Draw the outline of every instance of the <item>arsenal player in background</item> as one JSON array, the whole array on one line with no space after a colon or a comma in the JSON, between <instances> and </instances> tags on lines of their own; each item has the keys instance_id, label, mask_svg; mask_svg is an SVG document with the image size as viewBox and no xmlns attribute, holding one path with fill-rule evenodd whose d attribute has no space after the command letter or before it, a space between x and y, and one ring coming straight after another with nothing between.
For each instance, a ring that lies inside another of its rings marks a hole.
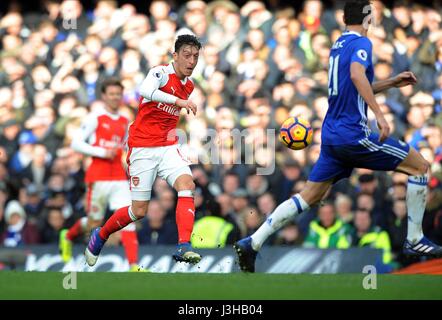
<instances>
[{"instance_id":1,"label":"arsenal player in background","mask_svg":"<svg viewBox=\"0 0 442 320\"><path fill-rule=\"evenodd\" d=\"M127 135L128 119L118 113L121 104L123 92L123 87L118 79L110 78L104 81L101 88L102 98L106 105L104 109L89 115L82 123L72 142L72 148L76 151L92 157L92 161L86 172L85 181L87 185L86 202L86 211L88 216L80 219L68 230L63 230L60 234L60 249L63 261L68 262L72 257L72 241L84 233L102 225L107 207L113 211L131 204L131 195L127 175L122 162L123 148ZM137 266L138 254L138 242L134 223L130 223L121 231L121 241L124 247L131 271L145 271Z\"/></svg>"},{"instance_id":2,"label":"arsenal player in background","mask_svg":"<svg viewBox=\"0 0 442 320\"><path fill-rule=\"evenodd\" d=\"M195 186L190 168L190 162L182 155L175 132L181 109L185 108L189 112L196 114L196 105L188 99L194 88L194 84L189 77L197 65L201 44L195 36L186 34L178 37L175 43L175 50L172 63L154 67L150 70L140 89L141 98L136 119L129 129L128 144L129 148L127 159L132 199L132 204L121 208L115 212L103 226L94 230L85 252L86 261L91 266L95 265L99 254L105 242L111 234L135 221L144 217L147 211L153 183L157 175L167 181L178 193L178 201L176 209L176 220L178 232L178 244L173 259L194 264L201 260L201 256L193 250L190 244L190 239L193 229L195 210L193 194Z\"/></svg>"}]
</instances>

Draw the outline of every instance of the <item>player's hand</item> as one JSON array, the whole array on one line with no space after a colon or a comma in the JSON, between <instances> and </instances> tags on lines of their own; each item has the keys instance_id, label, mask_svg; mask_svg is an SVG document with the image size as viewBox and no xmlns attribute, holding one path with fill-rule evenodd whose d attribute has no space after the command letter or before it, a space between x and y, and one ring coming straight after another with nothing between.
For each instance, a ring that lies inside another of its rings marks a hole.
<instances>
[{"instance_id":1,"label":"player's hand","mask_svg":"<svg viewBox=\"0 0 442 320\"><path fill-rule=\"evenodd\" d=\"M105 158L108 159L113 159L116 155L118 150L116 149L118 148L112 148L110 149L106 149Z\"/></svg>"},{"instance_id":2,"label":"player's hand","mask_svg":"<svg viewBox=\"0 0 442 320\"><path fill-rule=\"evenodd\" d=\"M417 79L415 75L411 72L410 71L406 71L399 74L393 78L395 87L399 88L402 87L409 85L413 85L417 83Z\"/></svg>"},{"instance_id":3,"label":"player's hand","mask_svg":"<svg viewBox=\"0 0 442 320\"><path fill-rule=\"evenodd\" d=\"M382 143L388 137L390 133L390 127L388 124L388 123L383 115L379 116L378 116L376 120L377 120L377 125L379 129L380 132L379 141L380 142Z\"/></svg>"},{"instance_id":4,"label":"player's hand","mask_svg":"<svg viewBox=\"0 0 442 320\"><path fill-rule=\"evenodd\" d=\"M195 115L196 115L197 107L193 102L189 100L177 99L175 105L180 108L184 108L186 109L188 114L191 112Z\"/></svg>"}]
</instances>

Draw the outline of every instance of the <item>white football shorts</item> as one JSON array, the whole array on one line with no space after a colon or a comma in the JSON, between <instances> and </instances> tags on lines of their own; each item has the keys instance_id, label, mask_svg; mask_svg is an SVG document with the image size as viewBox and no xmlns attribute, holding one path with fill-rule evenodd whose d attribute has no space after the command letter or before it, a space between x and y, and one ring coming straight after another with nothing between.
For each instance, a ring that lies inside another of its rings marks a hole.
<instances>
[{"instance_id":1,"label":"white football shorts","mask_svg":"<svg viewBox=\"0 0 442 320\"><path fill-rule=\"evenodd\" d=\"M103 220L108 206L111 211L114 211L120 208L131 205L131 195L128 180L119 180L117 181L99 181L88 184L86 196L86 210L90 219L95 220ZM135 224L131 223L122 230L128 231L135 231Z\"/></svg>"},{"instance_id":2,"label":"white football shorts","mask_svg":"<svg viewBox=\"0 0 442 320\"><path fill-rule=\"evenodd\" d=\"M180 176L186 174L192 176L192 173L189 167L191 163L181 150L178 144L158 147L134 147L129 149L128 158L128 171L130 178L130 188L133 201L147 201L151 199L151 193L153 184L157 176L167 181L172 188L176 180Z\"/></svg>"}]
</instances>

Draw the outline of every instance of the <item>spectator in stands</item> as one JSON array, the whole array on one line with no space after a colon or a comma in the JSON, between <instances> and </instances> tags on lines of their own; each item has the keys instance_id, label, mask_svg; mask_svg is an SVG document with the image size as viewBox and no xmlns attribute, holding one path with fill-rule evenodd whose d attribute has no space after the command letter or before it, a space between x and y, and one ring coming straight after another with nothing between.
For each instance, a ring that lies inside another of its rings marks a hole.
<instances>
[{"instance_id":1,"label":"spectator in stands","mask_svg":"<svg viewBox=\"0 0 442 320\"><path fill-rule=\"evenodd\" d=\"M174 222L165 219L166 211L161 207L160 203L156 200L150 200L149 205L148 212L145 219L143 219L141 223L141 227L138 232L138 239L140 244L148 244L152 245L163 244L163 245L167 244L171 245L177 243L177 235L176 226Z\"/></svg>"},{"instance_id":2,"label":"spectator in stands","mask_svg":"<svg viewBox=\"0 0 442 320\"><path fill-rule=\"evenodd\" d=\"M36 137L29 131L23 131L19 136L18 140L19 146L18 150L13 154L10 161L9 166L11 173L15 174L19 174L31 163L34 145L37 141Z\"/></svg>"},{"instance_id":3,"label":"spectator in stands","mask_svg":"<svg viewBox=\"0 0 442 320\"><path fill-rule=\"evenodd\" d=\"M166 212L166 219L174 221L175 219L175 214L176 202L175 193L169 188L167 189L166 189L158 195L158 200L161 206Z\"/></svg>"},{"instance_id":4,"label":"spectator in stands","mask_svg":"<svg viewBox=\"0 0 442 320\"><path fill-rule=\"evenodd\" d=\"M392 252L396 255L396 261L402 262L402 264L406 261L406 257L402 253L403 242L405 241L407 234L407 218L406 203L405 199L401 199L397 198L393 203L393 215L389 216L388 227L387 231L391 241L391 248Z\"/></svg>"},{"instance_id":5,"label":"spectator in stands","mask_svg":"<svg viewBox=\"0 0 442 320\"><path fill-rule=\"evenodd\" d=\"M44 220L44 224L40 232L42 237L40 242L45 243L57 244L59 240L59 233L63 228L65 221L61 208L51 208L49 207L44 210L42 214Z\"/></svg>"},{"instance_id":6,"label":"spectator in stands","mask_svg":"<svg viewBox=\"0 0 442 320\"><path fill-rule=\"evenodd\" d=\"M339 219L344 223L352 223L353 221L354 215L352 211L352 207L353 203L351 198L348 196L344 194L340 194L336 196L335 204L334 202L336 212Z\"/></svg>"},{"instance_id":7,"label":"spectator in stands","mask_svg":"<svg viewBox=\"0 0 442 320\"><path fill-rule=\"evenodd\" d=\"M62 30L67 34L72 33L82 39L86 36L87 30L91 23L83 11L83 6L79 0L73 0L71 1L65 1L60 4L60 13L55 22L57 26L57 29Z\"/></svg>"},{"instance_id":8,"label":"spectator in stands","mask_svg":"<svg viewBox=\"0 0 442 320\"><path fill-rule=\"evenodd\" d=\"M391 245L389 236L387 232L382 230L380 227L373 224L370 213L367 209L363 208L358 208L355 213L354 222L354 229L352 233L352 238L351 242L353 246L362 247L367 247L379 249L383 250L382 260L379 265L389 265L392 261Z\"/></svg>"},{"instance_id":9,"label":"spectator in stands","mask_svg":"<svg viewBox=\"0 0 442 320\"><path fill-rule=\"evenodd\" d=\"M240 186L240 180L238 175L232 172L230 172L225 175L224 174L222 186L224 192L230 195L232 195Z\"/></svg>"},{"instance_id":10,"label":"spectator in stands","mask_svg":"<svg viewBox=\"0 0 442 320\"><path fill-rule=\"evenodd\" d=\"M6 226L5 230L1 236L0 234L0 242L3 246L10 247L16 247L25 245L36 244L40 242L40 235L36 226L28 222L25 211L18 201L12 199L6 206L4 214L5 218Z\"/></svg>"},{"instance_id":11,"label":"spectator in stands","mask_svg":"<svg viewBox=\"0 0 442 320\"><path fill-rule=\"evenodd\" d=\"M195 222L191 239L192 246L196 248L222 248L228 245L233 245L234 242L238 240L240 235L235 229L235 225L222 216L221 206L217 201L213 201L208 204L208 210L211 214L203 217Z\"/></svg>"},{"instance_id":12,"label":"spectator in stands","mask_svg":"<svg viewBox=\"0 0 442 320\"><path fill-rule=\"evenodd\" d=\"M291 221L286 225L278 232L273 241L273 245L292 246L300 246L302 245L304 241L302 237L299 229L297 225L294 221Z\"/></svg>"},{"instance_id":13,"label":"spectator in stands","mask_svg":"<svg viewBox=\"0 0 442 320\"><path fill-rule=\"evenodd\" d=\"M265 192L257 198L257 207L260 213L264 215L265 216L269 215L276 207L276 203L273 195L269 192Z\"/></svg>"},{"instance_id":14,"label":"spectator in stands","mask_svg":"<svg viewBox=\"0 0 442 320\"><path fill-rule=\"evenodd\" d=\"M247 206L243 211L242 218L244 222L246 229L246 235L250 235L254 233L259 227L262 223L265 218L265 216L258 211L255 207ZM273 241L270 239L266 241L269 244Z\"/></svg>"},{"instance_id":15,"label":"spectator in stands","mask_svg":"<svg viewBox=\"0 0 442 320\"><path fill-rule=\"evenodd\" d=\"M393 184L392 189L392 197L393 201L397 199L404 199L406 196L406 190L407 186L405 183L399 182L401 183L397 183Z\"/></svg>"},{"instance_id":16,"label":"spectator in stands","mask_svg":"<svg viewBox=\"0 0 442 320\"><path fill-rule=\"evenodd\" d=\"M43 193L44 187L35 185L37 184L29 183L31 184L26 185L24 192L22 203L29 220L31 220L36 223L38 223L37 219L38 219L43 207L44 201L43 197Z\"/></svg>"},{"instance_id":17,"label":"spectator in stands","mask_svg":"<svg viewBox=\"0 0 442 320\"><path fill-rule=\"evenodd\" d=\"M250 213L250 204L248 199L248 195L246 189L240 188L233 192L232 197L232 214L234 218L238 224L242 234L247 234L247 230L248 228L246 222L246 218Z\"/></svg>"},{"instance_id":18,"label":"spectator in stands","mask_svg":"<svg viewBox=\"0 0 442 320\"><path fill-rule=\"evenodd\" d=\"M18 141L18 136L20 132L20 125L16 119L11 119L2 124L0 131L1 131L0 136L0 145L5 148L6 155L12 156L19 146Z\"/></svg>"},{"instance_id":19,"label":"spectator in stands","mask_svg":"<svg viewBox=\"0 0 442 320\"><path fill-rule=\"evenodd\" d=\"M377 177L371 173L365 173L360 175L358 179L359 183L359 188L360 192L357 198L356 206L360 208L365 208L369 210L375 223L376 224L385 228L386 226L386 217L389 210L388 210L391 206L390 199L384 197L387 192L385 188L383 183L381 183Z\"/></svg>"},{"instance_id":20,"label":"spectator in stands","mask_svg":"<svg viewBox=\"0 0 442 320\"><path fill-rule=\"evenodd\" d=\"M267 179L262 175L258 175L257 176L255 168L249 174L246 181L246 187L247 193L251 203L255 205L256 205L258 200L269 188L269 184Z\"/></svg>"},{"instance_id":21,"label":"spectator in stands","mask_svg":"<svg viewBox=\"0 0 442 320\"><path fill-rule=\"evenodd\" d=\"M283 174L282 178L272 184L272 188L277 196L278 203L283 199L285 199L291 196L293 187L297 181L302 178L302 173L300 164L295 160L291 158L287 158L284 163L282 169L282 174Z\"/></svg>"},{"instance_id":22,"label":"spectator in stands","mask_svg":"<svg viewBox=\"0 0 442 320\"><path fill-rule=\"evenodd\" d=\"M336 218L335 208L331 202L327 202L318 209L318 218L311 222L309 228L308 233L304 241L303 246L309 248L322 248L320 249L335 248L344 249L349 247L350 243L343 222Z\"/></svg>"},{"instance_id":23,"label":"spectator in stands","mask_svg":"<svg viewBox=\"0 0 442 320\"><path fill-rule=\"evenodd\" d=\"M50 176L50 163L51 157L48 153L46 147L42 144L36 144L33 149L32 160L27 167L25 167L21 173L21 180L23 185L34 184L39 189L43 189L45 186Z\"/></svg>"}]
</instances>

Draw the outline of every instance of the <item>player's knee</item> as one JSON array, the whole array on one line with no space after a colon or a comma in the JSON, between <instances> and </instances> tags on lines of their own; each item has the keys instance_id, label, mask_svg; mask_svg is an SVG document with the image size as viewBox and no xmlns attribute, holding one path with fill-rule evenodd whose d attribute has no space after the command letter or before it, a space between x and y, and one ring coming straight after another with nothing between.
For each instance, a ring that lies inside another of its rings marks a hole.
<instances>
[{"instance_id":1,"label":"player's knee","mask_svg":"<svg viewBox=\"0 0 442 320\"><path fill-rule=\"evenodd\" d=\"M311 207L319 203L322 198L322 195L317 193L307 192L301 192L301 196L306 203Z\"/></svg>"},{"instance_id":2,"label":"player's knee","mask_svg":"<svg viewBox=\"0 0 442 320\"><path fill-rule=\"evenodd\" d=\"M190 180L187 184L187 186L186 190L191 190L193 193L195 190L196 186L194 182L192 181L194 180Z\"/></svg>"},{"instance_id":3,"label":"player's knee","mask_svg":"<svg viewBox=\"0 0 442 320\"><path fill-rule=\"evenodd\" d=\"M428 173L429 173L430 169L430 164L427 160L423 159L423 161L421 161L417 169L417 175L424 175Z\"/></svg>"},{"instance_id":4,"label":"player's knee","mask_svg":"<svg viewBox=\"0 0 442 320\"><path fill-rule=\"evenodd\" d=\"M311 205L311 207L318 204L322 200L323 196L321 194L317 194L313 196L309 202L307 202L310 207Z\"/></svg>"},{"instance_id":5,"label":"player's knee","mask_svg":"<svg viewBox=\"0 0 442 320\"><path fill-rule=\"evenodd\" d=\"M195 191L195 184L192 179L187 179L184 181L180 182L177 186L177 191L182 191L186 190Z\"/></svg>"},{"instance_id":6,"label":"player's knee","mask_svg":"<svg viewBox=\"0 0 442 320\"><path fill-rule=\"evenodd\" d=\"M134 205L131 206L131 210L134 216L138 218L139 219L143 218L146 214L148 209L148 202L145 203Z\"/></svg>"}]
</instances>

